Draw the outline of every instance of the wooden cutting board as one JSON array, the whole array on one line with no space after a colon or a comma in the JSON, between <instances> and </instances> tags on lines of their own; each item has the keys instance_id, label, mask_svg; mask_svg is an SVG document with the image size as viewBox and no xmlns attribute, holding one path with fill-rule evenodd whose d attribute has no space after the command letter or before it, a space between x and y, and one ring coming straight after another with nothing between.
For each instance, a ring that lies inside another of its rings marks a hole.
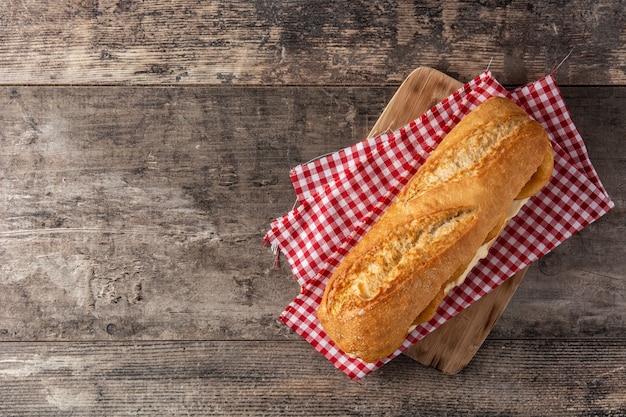
<instances>
[{"instance_id":1,"label":"wooden cutting board","mask_svg":"<svg viewBox=\"0 0 626 417\"><path fill-rule=\"evenodd\" d=\"M471 360L479 349L510 300L525 274L526 268L509 279L503 284L479 300L437 329L407 351L405 355L423 364L451 374L461 371ZM415 119L462 86L462 83L432 68L420 67L413 71L400 86L369 133L369 138L396 129Z\"/></svg>"}]
</instances>

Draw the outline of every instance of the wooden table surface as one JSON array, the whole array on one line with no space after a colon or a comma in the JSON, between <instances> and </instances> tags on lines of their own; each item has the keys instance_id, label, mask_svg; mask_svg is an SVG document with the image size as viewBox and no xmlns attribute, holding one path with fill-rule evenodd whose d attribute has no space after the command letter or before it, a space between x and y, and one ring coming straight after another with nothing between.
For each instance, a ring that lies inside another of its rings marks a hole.
<instances>
[{"instance_id":1,"label":"wooden table surface","mask_svg":"<svg viewBox=\"0 0 626 417\"><path fill-rule=\"evenodd\" d=\"M620 0L523 1L511 0L394 2L258 1L19 0L4 2L0 18L0 415L50 416L203 416L297 415L302 416L626 416L626 4ZM276 318L299 290L285 261L275 269L273 255L261 242L271 220L291 209L295 197L288 178L290 167L363 139L403 79L417 66L431 66L465 83L488 67L508 87L530 82L550 72L571 51L556 75L571 113L616 208L533 265L474 360L459 374L447 375L402 356L355 384Z\"/></svg>"}]
</instances>

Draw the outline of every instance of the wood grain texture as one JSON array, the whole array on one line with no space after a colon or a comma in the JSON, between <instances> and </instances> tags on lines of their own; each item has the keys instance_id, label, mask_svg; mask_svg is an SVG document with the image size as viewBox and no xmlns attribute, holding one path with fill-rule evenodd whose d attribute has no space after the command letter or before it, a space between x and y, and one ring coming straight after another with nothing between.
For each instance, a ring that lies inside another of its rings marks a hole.
<instances>
[{"instance_id":1,"label":"wood grain texture","mask_svg":"<svg viewBox=\"0 0 626 417\"><path fill-rule=\"evenodd\" d=\"M464 84L441 72L428 67L418 67L409 74L396 91L369 132L367 137L373 137L396 130L416 119L457 90Z\"/></svg>"},{"instance_id":2,"label":"wood grain texture","mask_svg":"<svg viewBox=\"0 0 626 417\"><path fill-rule=\"evenodd\" d=\"M385 1L340 3L329 1L240 1L193 2L182 0L147 2L119 0L22 0L6 2L0 17L0 84L201 84L274 85L374 85L397 84L414 68L421 65L436 68L459 80L468 80L489 66L505 84L520 84L547 74L571 51L572 55L558 71L560 84L613 85L626 84L626 54L625 9L623 1L604 0L540 1L455 1L389 2Z\"/></svg>"},{"instance_id":3,"label":"wood grain texture","mask_svg":"<svg viewBox=\"0 0 626 417\"><path fill-rule=\"evenodd\" d=\"M626 411L626 346L623 338L609 342L556 340L546 341L487 341L472 363L459 375L445 375L401 356L358 384L348 379L303 341L281 342L166 342L72 343L6 344L0 353L0 411L3 416L120 416L125 415L174 416L418 416L439 417L455 415L474 416L622 416Z\"/></svg>"},{"instance_id":4,"label":"wood grain texture","mask_svg":"<svg viewBox=\"0 0 626 417\"><path fill-rule=\"evenodd\" d=\"M8 88L0 90L1 159L0 282L0 337L6 340L77 340L99 338L213 339L234 338L250 339L282 337L288 330L277 322L277 315L299 290L286 265L277 271L270 251L261 245L270 220L291 208L295 198L288 177L290 167L328 151L348 145L366 134L370 113L379 113L386 101L379 90L258 89L188 88Z\"/></svg>"},{"instance_id":5,"label":"wood grain texture","mask_svg":"<svg viewBox=\"0 0 626 417\"><path fill-rule=\"evenodd\" d=\"M608 343L563 341L488 341L471 365L459 375L445 375L401 357L359 384L353 383L303 342L262 342L92 343L69 343L10 344L0 354L0 386L3 396L0 413L7 416L45 415L54 416L114 416L129 415L178 416L232 415L243 416L273 415L430 416L468 415L546 416L583 416L590 415L619 416L626 412L626 353L620 340ZM500 391L500 396L488 395Z\"/></svg>"},{"instance_id":6,"label":"wood grain texture","mask_svg":"<svg viewBox=\"0 0 626 417\"><path fill-rule=\"evenodd\" d=\"M133 88L13 87L0 89L0 131L2 170L0 193L0 338L5 341L32 340L275 340L297 338L276 320L277 315L299 290L285 263L276 271L271 253L261 245L270 220L290 209L295 199L287 178L291 166L345 146L365 136L395 90L388 88ZM622 338L626 333L626 305L623 273L626 269L625 206L626 149L619 145L624 130L626 90L622 88L570 88L563 91L588 145L593 160L617 208L555 250L550 256L529 269L529 277L492 333L497 337L547 338L556 337Z\"/></svg>"}]
</instances>

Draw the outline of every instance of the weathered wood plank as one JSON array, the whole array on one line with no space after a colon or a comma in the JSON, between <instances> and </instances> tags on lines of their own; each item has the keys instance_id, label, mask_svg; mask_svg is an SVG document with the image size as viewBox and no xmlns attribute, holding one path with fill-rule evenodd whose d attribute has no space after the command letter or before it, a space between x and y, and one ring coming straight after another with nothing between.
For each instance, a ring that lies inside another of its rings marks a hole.
<instances>
[{"instance_id":1,"label":"weathered wood plank","mask_svg":"<svg viewBox=\"0 0 626 417\"><path fill-rule=\"evenodd\" d=\"M228 83L244 85L261 84L367 85L397 84L416 66L431 66L464 82L490 65L506 84L519 84L539 77L550 71L572 50L572 55L558 72L562 84L626 84L626 33L624 29L625 10L623 1L604 0L600 1L578 0L564 2L524 1L479 1L365 2L349 3L325 1L246 2L242 1L192 2L181 0L162 2L138 2L114 0L24 0L7 2L0 16L0 84L217 84Z\"/></svg>"},{"instance_id":2,"label":"weathered wood plank","mask_svg":"<svg viewBox=\"0 0 626 417\"><path fill-rule=\"evenodd\" d=\"M394 88L244 88L9 87L0 90L0 340L203 340L298 339L276 320L277 315L298 291L286 264L274 270L272 253L262 247L262 239L271 219L288 211L295 200L287 178L289 167L363 139L394 92ZM624 239L626 148L620 146L626 118L626 88L573 88L563 90L603 181L616 202L616 209L555 251L547 263L534 266L493 333L497 337L623 337L626 333L626 301L623 296L626 247ZM550 262L559 260L558 269Z\"/></svg>"},{"instance_id":3,"label":"weathered wood plank","mask_svg":"<svg viewBox=\"0 0 626 417\"><path fill-rule=\"evenodd\" d=\"M483 416L496 415L519 416L617 416L626 414L626 339L611 341L510 341L488 340L469 366L458 375L445 375L403 357L398 358L357 384L338 371L304 342L240 342L34 343L3 343L0 355L0 412L3 416L41 415L54 416L146 415L155 416L312 416L348 415L353 416Z\"/></svg>"},{"instance_id":4,"label":"weathered wood plank","mask_svg":"<svg viewBox=\"0 0 626 417\"><path fill-rule=\"evenodd\" d=\"M286 265L276 272L271 252L261 245L270 220L289 210L295 201L288 177L289 167L362 138L386 102L381 90L265 89L121 88L7 88L0 90L1 169L0 272L0 337L6 340L115 338L198 339L207 338L282 338L287 329L275 322L278 314L299 290Z\"/></svg>"}]
</instances>

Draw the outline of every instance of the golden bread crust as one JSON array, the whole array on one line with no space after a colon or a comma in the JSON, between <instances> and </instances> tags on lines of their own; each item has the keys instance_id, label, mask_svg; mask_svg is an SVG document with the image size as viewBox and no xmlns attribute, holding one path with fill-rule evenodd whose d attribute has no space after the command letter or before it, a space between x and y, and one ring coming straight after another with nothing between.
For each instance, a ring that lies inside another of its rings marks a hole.
<instances>
[{"instance_id":1,"label":"golden bread crust","mask_svg":"<svg viewBox=\"0 0 626 417\"><path fill-rule=\"evenodd\" d=\"M534 183L526 190L537 192L547 181L552 170L552 151L546 131L514 103L502 98L491 98L467 115L445 138L401 191L381 217L344 259L329 279L317 316L327 334L345 352L370 362L384 358L395 351L405 339L409 329L416 321L429 319L445 294L444 288L469 264L482 244L502 229L504 217L509 207L529 181Z\"/></svg>"}]
</instances>

